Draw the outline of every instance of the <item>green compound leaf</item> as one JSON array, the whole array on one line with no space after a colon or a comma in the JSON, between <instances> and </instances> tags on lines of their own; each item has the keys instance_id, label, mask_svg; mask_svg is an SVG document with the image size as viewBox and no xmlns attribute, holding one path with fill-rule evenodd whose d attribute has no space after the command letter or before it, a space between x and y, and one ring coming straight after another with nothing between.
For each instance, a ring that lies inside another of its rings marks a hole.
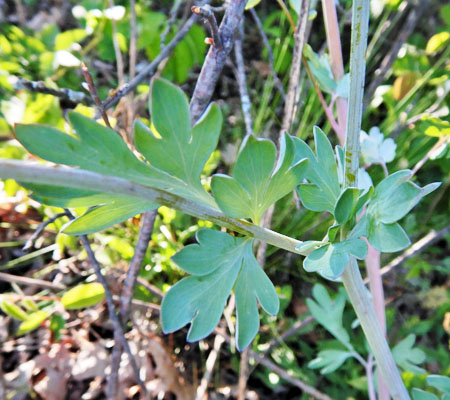
<instances>
[{"instance_id":1,"label":"green compound leaf","mask_svg":"<svg viewBox=\"0 0 450 400\"><path fill-rule=\"evenodd\" d=\"M374 222L367 236L368 240L373 247L379 251L389 253L399 251L408 247L411 243L408 236L401 226L397 223L387 224L380 222Z\"/></svg>"},{"instance_id":2,"label":"green compound leaf","mask_svg":"<svg viewBox=\"0 0 450 400\"><path fill-rule=\"evenodd\" d=\"M446 394L450 394L450 377L446 376L438 375L430 375L426 378L429 385L434 387L440 391Z\"/></svg>"},{"instance_id":3,"label":"green compound leaf","mask_svg":"<svg viewBox=\"0 0 450 400\"><path fill-rule=\"evenodd\" d=\"M404 217L423 197L439 187L440 183L433 183L421 188L415 184L409 181L412 172L408 170L402 170L390 175L378 184L368 204L366 212L356 225L351 233L350 237L355 238L365 236L373 247L382 252L394 252L402 250L410 245L410 241L407 235L397 221Z\"/></svg>"},{"instance_id":4,"label":"green compound leaf","mask_svg":"<svg viewBox=\"0 0 450 400\"><path fill-rule=\"evenodd\" d=\"M306 208L316 211L325 211L334 212L336 202L340 194L340 188L338 174L337 164L332 147L327 137L318 127L314 127L314 133L316 153L315 155L310 147L300 139L294 137L296 149L296 159L308 158L310 164L305 178L312 184L309 185L301 184L298 189L298 193L302 202Z\"/></svg>"},{"instance_id":5,"label":"green compound leaf","mask_svg":"<svg viewBox=\"0 0 450 400\"><path fill-rule=\"evenodd\" d=\"M324 375L336 371L348 358L352 357L352 353L342 350L323 350L325 351L320 351L318 355L315 359L308 363L308 367L312 369L316 369L321 368L320 373Z\"/></svg>"},{"instance_id":6,"label":"green compound leaf","mask_svg":"<svg viewBox=\"0 0 450 400\"><path fill-rule=\"evenodd\" d=\"M154 204L137 199L123 198L114 200L109 204L91 209L81 216L67 223L61 228L61 232L71 235L82 235L103 230L113 225L124 221L138 214L157 208L159 206Z\"/></svg>"},{"instance_id":7,"label":"green compound leaf","mask_svg":"<svg viewBox=\"0 0 450 400\"><path fill-rule=\"evenodd\" d=\"M199 244L188 245L172 258L180 268L193 275L183 279L174 285L165 296L162 305L162 324L164 332L168 333L178 330L187 324L191 323L188 335L188 341L197 341L209 335L218 323L232 288L235 286L237 317L236 337L238 349L242 350L250 344L259 329L259 320L257 304L257 299L264 310L272 315L278 314L279 302L275 289L267 276L257 262L252 251L252 241L248 239L238 238L222 232L206 229L198 232L196 236Z\"/></svg>"},{"instance_id":8,"label":"green compound leaf","mask_svg":"<svg viewBox=\"0 0 450 400\"><path fill-rule=\"evenodd\" d=\"M115 196L108 193L102 193L93 191L76 189L60 186L54 186L28 183L22 183L22 186L34 192L29 196L40 203L63 208L67 208L88 207L103 204L108 204L115 200Z\"/></svg>"},{"instance_id":9,"label":"green compound leaf","mask_svg":"<svg viewBox=\"0 0 450 400\"><path fill-rule=\"evenodd\" d=\"M421 350L417 348L414 348L414 344L417 337L413 334L410 334L404 339L395 346L392 351L394 359L399 366L406 370L411 372L415 374L422 374L426 372L423 368L418 367L417 363L418 365L425 361L426 357L425 353Z\"/></svg>"},{"instance_id":10,"label":"green compound leaf","mask_svg":"<svg viewBox=\"0 0 450 400\"><path fill-rule=\"evenodd\" d=\"M340 195L337 200L334 211L334 215L337 223L339 224L343 224L350 220L355 214L357 210L357 206L360 193L360 189L354 188L346 188Z\"/></svg>"},{"instance_id":11,"label":"green compound leaf","mask_svg":"<svg viewBox=\"0 0 450 400\"><path fill-rule=\"evenodd\" d=\"M61 299L62 304L66 310L70 310L83 308L92 306L97 304L104 299L105 295L104 289L102 285L97 282L92 282L94 283L81 284L69 290L65 293Z\"/></svg>"},{"instance_id":12,"label":"green compound leaf","mask_svg":"<svg viewBox=\"0 0 450 400\"><path fill-rule=\"evenodd\" d=\"M16 319L24 321L28 318L28 314L21 308L13 303L10 302L6 300L4 300L0 303L0 307L3 312L8 315Z\"/></svg>"},{"instance_id":13,"label":"green compound leaf","mask_svg":"<svg viewBox=\"0 0 450 400\"><path fill-rule=\"evenodd\" d=\"M420 389L414 388L413 388L411 394L412 392L412 396L413 400L439 400L439 398L435 395L433 394Z\"/></svg>"},{"instance_id":14,"label":"green compound leaf","mask_svg":"<svg viewBox=\"0 0 450 400\"><path fill-rule=\"evenodd\" d=\"M350 239L340 242L327 244L315 250L305 258L303 265L304 269L309 272L317 272L326 279L334 280L338 278L343 272L347 263L349 262L351 255L359 259L364 259L367 253L367 244L361 239Z\"/></svg>"},{"instance_id":15,"label":"green compound leaf","mask_svg":"<svg viewBox=\"0 0 450 400\"><path fill-rule=\"evenodd\" d=\"M191 129L191 122L187 97L180 89L167 81L160 79L155 79L152 85L152 93L150 101L150 113L152 117L152 122L157 134L154 133L139 121L135 125L135 143L137 148L153 166L171 175L182 189L182 193L188 193L190 198L194 197L198 200L211 205L215 205L211 197L207 194L200 181L200 175L209 157L216 147L222 124L222 116L220 110L216 104L212 104L197 123Z\"/></svg>"},{"instance_id":16,"label":"green compound leaf","mask_svg":"<svg viewBox=\"0 0 450 400\"><path fill-rule=\"evenodd\" d=\"M201 185L199 180L200 172L216 145L222 121L222 117L217 106L213 104L204 116L191 130L190 121L186 116L187 100L181 90L159 79L154 85L154 89L152 105L154 125L163 136L150 152L146 147L146 136L157 140L140 122L136 124L137 144L152 165L139 160L115 131L99 124L82 115L73 112L69 113L69 119L77 135L70 135L50 127L39 125L16 125L16 137L30 152L48 161L78 167L87 170L128 179L135 182L171 192L189 199L202 202L217 207L212 197L208 195ZM173 158L167 157L168 152ZM163 162L164 157L167 162Z\"/></svg>"},{"instance_id":17,"label":"green compound leaf","mask_svg":"<svg viewBox=\"0 0 450 400\"><path fill-rule=\"evenodd\" d=\"M272 204L292 191L305 175L308 161L304 158L294 162L295 150L293 138L286 134L281 139L279 160L275 166L276 154L275 145L269 140L249 138L238 158L233 170L233 177L220 174L214 175L211 184L213 194L219 206L226 214L235 218L251 218L256 224L265 210Z\"/></svg>"},{"instance_id":18,"label":"green compound leaf","mask_svg":"<svg viewBox=\"0 0 450 400\"><path fill-rule=\"evenodd\" d=\"M338 294L332 301L324 285L316 284L313 288L312 293L315 300L310 299L306 299L307 305L312 314L318 322L321 325L326 329L337 339L342 343L347 345L350 344L350 339L347 332L342 325L342 318L346 300L346 295L344 289L340 289Z\"/></svg>"},{"instance_id":19,"label":"green compound leaf","mask_svg":"<svg viewBox=\"0 0 450 400\"><path fill-rule=\"evenodd\" d=\"M35 312L30 314L29 313L27 317L19 326L17 333L19 336L32 331L36 329L48 318L49 314L45 311L37 311Z\"/></svg>"}]
</instances>

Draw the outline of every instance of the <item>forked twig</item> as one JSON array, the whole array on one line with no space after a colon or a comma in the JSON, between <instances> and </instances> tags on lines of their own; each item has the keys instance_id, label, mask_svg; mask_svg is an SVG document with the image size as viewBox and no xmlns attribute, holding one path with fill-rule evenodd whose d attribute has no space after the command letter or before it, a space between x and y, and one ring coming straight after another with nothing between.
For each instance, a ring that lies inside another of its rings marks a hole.
<instances>
[{"instance_id":1,"label":"forked twig","mask_svg":"<svg viewBox=\"0 0 450 400\"><path fill-rule=\"evenodd\" d=\"M111 126L108 117L106 113L105 108L99 97L98 92L95 85L93 81L92 75L90 74L89 70L86 65L83 63L81 65L81 69L84 77L88 86L90 94L96 105L106 125L110 128L111 128Z\"/></svg>"},{"instance_id":2,"label":"forked twig","mask_svg":"<svg viewBox=\"0 0 450 400\"><path fill-rule=\"evenodd\" d=\"M213 41L213 46L217 47L219 50L223 48L221 36L220 36L218 24L213 11L207 6L194 6L190 9L193 13L203 17L208 24L209 25Z\"/></svg>"}]
</instances>

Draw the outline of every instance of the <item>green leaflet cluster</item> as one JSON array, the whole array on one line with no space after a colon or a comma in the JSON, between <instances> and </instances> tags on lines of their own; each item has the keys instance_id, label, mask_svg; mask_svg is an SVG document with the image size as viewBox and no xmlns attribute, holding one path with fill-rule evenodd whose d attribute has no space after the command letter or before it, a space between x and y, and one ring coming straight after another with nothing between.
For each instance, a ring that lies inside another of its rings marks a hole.
<instances>
[{"instance_id":1,"label":"green leaflet cluster","mask_svg":"<svg viewBox=\"0 0 450 400\"><path fill-rule=\"evenodd\" d=\"M201 119L192 128L189 113L189 105L186 97L180 89L166 81L158 79L153 82L150 108L154 130L150 130L138 121L135 127L136 147L146 159L144 161L137 158L118 134L114 131L97 123L82 115L73 112L69 113L69 120L76 135L69 135L50 127L39 125L16 125L16 136L26 149L47 161L81 168L90 171L125 178L131 181L170 192L191 200L217 208L214 199L205 191L200 182L200 174L206 162L216 147L222 123L222 117L218 105L212 104ZM145 211L156 208L156 204L128 198L118 197L103 193L82 191L60 187L24 183L24 185L33 190L36 199L47 204L63 207L96 207L65 226L64 231L69 234L83 234L98 231Z\"/></svg>"},{"instance_id":2,"label":"green leaflet cluster","mask_svg":"<svg viewBox=\"0 0 450 400\"><path fill-rule=\"evenodd\" d=\"M392 252L401 250L409 245L409 239L397 221L404 217L423 197L437 188L440 183L433 183L422 188L411 182L409 170L398 171L384 179L376 188L370 187L365 189L355 188L341 189L344 151L337 145L336 156L327 137L318 127L314 128L315 152L303 141L294 137L296 148L296 159L307 158L310 162L306 177L308 182L300 184L297 190L303 205L310 210L321 212L328 211L335 217L335 224L329 228L326 238L322 241L307 241L298 246L297 250L307 256L304 262L304 269L310 272L317 272L327 279L337 279L343 272L351 256L361 259L366 257L367 245L360 237L365 237L374 248L383 252ZM346 240L339 242L339 231L354 227ZM355 224L356 216L361 214L365 204L367 209L359 221Z\"/></svg>"},{"instance_id":3,"label":"green leaflet cluster","mask_svg":"<svg viewBox=\"0 0 450 400\"><path fill-rule=\"evenodd\" d=\"M218 324L227 300L233 287L235 291L236 307L236 341L238 349L242 350L248 346L258 332L259 326L257 299L265 311L272 315L278 314L279 306L279 300L273 285L256 260L253 254L252 247L253 240L234 237L225 233L204 228L197 233L198 244L188 245L173 257L173 261L182 269L192 275L183 279L173 286L165 296L162 305L162 321L163 329L167 334L179 329L191 322L188 337L188 341L197 341L209 335Z\"/></svg>"},{"instance_id":4,"label":"green leaflet cluster","mask_svg":"<svg viewBox=\"0 0 450 400\"><path fill-rule=\"evenodd\" d=\"M315 359L308 363L308 367L314 369L320 369L320 374L328 374L335 371L343 365L346 360L353 357L361 363L362 357L352 345L347 329L343 326L343 314L347 298L344 288L341 286L337 295L332 299L326 288L319 284L315 284L312 291L313 298L305 299L308 307L317 322L321 325L343 345L336 348L332 345L323 350L319 351ZM393 354L396 364L405 370L418 374L422 374L426 371L418 366L425 361L426 357L425 353L414 345L416 339L414 334L410 334L393 348ZM352 328L360 321L356 320L352 324Z\"/></svg>"},{"instance_id":5,"label":"green leaflet cluster","mask_svg":"<svg viewBox=\"0 0 450 400\"><path fill-rule=\"evenodd\" d=\"M305 175L309 161L305 157L296 162L294 139L285 133L280 141L280 153L276 164L276 148L272 141L250 137L239 155L233 170L233 177L221 174L214 175L211 184L213 194L219 206L227 215L237 218L251 218L254 223L259 223L261 216L268 207L292 191Z\"/></svg>"}]
</instances>

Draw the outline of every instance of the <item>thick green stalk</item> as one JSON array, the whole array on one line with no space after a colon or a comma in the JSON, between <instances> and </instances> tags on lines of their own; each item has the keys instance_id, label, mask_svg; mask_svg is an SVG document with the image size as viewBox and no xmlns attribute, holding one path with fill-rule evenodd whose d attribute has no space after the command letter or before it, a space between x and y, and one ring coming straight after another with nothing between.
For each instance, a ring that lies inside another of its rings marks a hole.
<instances>
[{"instance_id":1,"label":"thick green stalk","mask_svg":"<svg viewBox=\"0 0 450 400\"><path fill-rule=\"evenodd\" d=\"M365 74L365 54L367 46L369 11L369 0L356 0L353 2L350 71L350 80L349 103L347 122L345 150L345 176L344 183L345 187L357 186L357 174L359 166L359 139L360 135ZM342 276L342 280L362 327L368 342L377 362L378 367L388 387L391 396L396 400L410 400L409 395L402 381L401 377L375 313L373 305L367 295L356 260L352 259L347 266Z\"/></svg>"},{"instance_id":2,"label":"thick green stalk","mask_svg":"<svg viewBox=\"0 0 450 400\"><path fill-rule=\"evenodd\" d=\"M34 163L9 159L0 159L0 179L12 179L23 182L69 187L113 194L135 198L176 209L198 218L211 221L219 225L273 245L280 248L299 254L295 247L302 242L251 223L242 219L237 219L229 217L216 208L189 200L165 191L134 183L125 179L73 168L57 167Z\"/></svg>"}]
</instances>

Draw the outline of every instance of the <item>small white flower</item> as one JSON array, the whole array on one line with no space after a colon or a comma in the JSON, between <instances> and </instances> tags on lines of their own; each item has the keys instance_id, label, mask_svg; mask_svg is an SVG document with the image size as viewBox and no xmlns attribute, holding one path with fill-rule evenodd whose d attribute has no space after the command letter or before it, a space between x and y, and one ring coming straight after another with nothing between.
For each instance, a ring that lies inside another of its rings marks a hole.
<instances>
[{"instance_id":1,"label":"small white flower","mask_svg":"<svg viewBox=\"0 0 450 400\"><path fill-rule=\"evenodd\" d=\"M378 127L373 127L369 130L369 134L363 131L362 130L360 135L361 153L366 163L372 163L385 164L392 161L395 157L396 144L392 138L385 139L383 134Z\"/></svg>"}]
</instances>

